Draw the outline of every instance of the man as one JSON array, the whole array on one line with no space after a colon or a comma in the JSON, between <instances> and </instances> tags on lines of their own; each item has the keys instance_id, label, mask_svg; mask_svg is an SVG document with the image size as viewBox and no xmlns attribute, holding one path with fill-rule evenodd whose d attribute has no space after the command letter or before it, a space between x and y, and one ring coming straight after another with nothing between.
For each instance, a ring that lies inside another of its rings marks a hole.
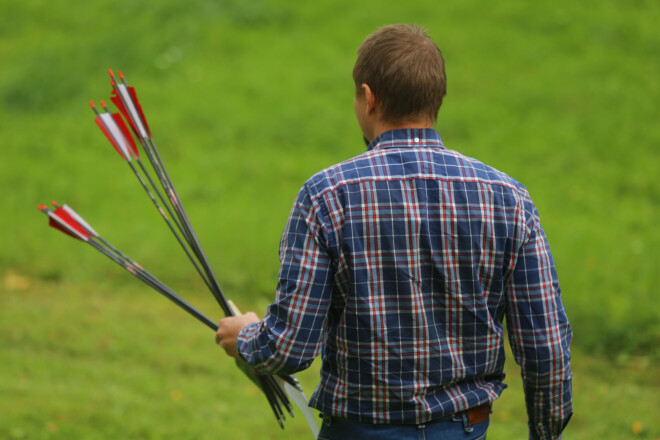
<instances>
[{"instance_id":1,"label":"man","mask_svg":"<svg viewBox=\"0 0 660 440\"><path fill-rule=\"evenodd\" d=\"M232 356L241 356L261 374L290 373L306 369L317 355L322 355L321 380L309 403L325 417L319 439L485 438L491 404L504 390L503 319L505 315L513 354L521 366L529 420L530 439L559 439L572 413L570 351L571 330L563 307L553 260L535 207L523 185L495 169L446 148L433 128L446 88L444 60L435 43L418 27L398 25L383 28L370 35L359 49L353 74L356 90L354 110L368 146L367 152L315 174L301 189L288 218L280 246L281 266L275 300L262 321L253 313L222 320L215 340Z\"/></svg>"}]
</instances>

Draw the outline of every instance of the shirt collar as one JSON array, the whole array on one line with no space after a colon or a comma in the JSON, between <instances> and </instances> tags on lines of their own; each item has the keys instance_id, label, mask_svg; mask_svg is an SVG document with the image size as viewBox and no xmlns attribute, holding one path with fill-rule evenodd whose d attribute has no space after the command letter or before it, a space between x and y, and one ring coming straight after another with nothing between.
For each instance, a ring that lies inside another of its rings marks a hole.
<instances>
[{"instance_id":1,"label":"shirt collar","mask_svg":"<svg viewBox=\"0 0 660 440\"><path fill-rule=\"evenodd\" d=\"M434 129L428 128L409 128L407 129L395 129L384 132L372 140L367 147L368 150L393 147L400 148L411 147L409 148L420 147L428 147L445 148L445 147L438 132Z\"/></svg>"}]
</instances>

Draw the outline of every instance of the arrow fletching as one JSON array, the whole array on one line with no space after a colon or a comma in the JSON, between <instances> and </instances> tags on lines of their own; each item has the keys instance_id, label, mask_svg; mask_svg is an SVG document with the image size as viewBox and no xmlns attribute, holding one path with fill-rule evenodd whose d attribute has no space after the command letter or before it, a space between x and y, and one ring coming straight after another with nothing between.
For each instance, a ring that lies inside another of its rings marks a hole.
<instances>
[{"instance_id":1,"label":"arrow fletching","mask_svg":"<svg viewBox=\"0 0 660 440\"><path fill-rule=\"evenodd\" d=\"M82 217L71 208L68 205L64 204L61 208L66 214L77 222L81 227L85 229L88 234L95 237L99 237L99 235Z\"/></svg>"},{"instance_id":2,"label":"arrow fletching","mask_svg":"<svg viewBox=\"0 0 660 440\"><path fill-rule=\"evenodd\" d=\"M49 217L49 225L74 238L87 242L91 236L87 230L82 226L61 207L56 208L55 210L51 210L45 205L39 205L38 208Z\"/></svg>"},{"instance_id":3,"label":"arrow fletching","mask_svg":"<svg viewBox=\"0 0 660 440\"><path fill-rule=\"evenodd\" d=\"M94 104L90 103L97 116L95 122L116 150L125 160L130 162L132 157L139 158L137 147L133 138L124 121L119 113L110 114L102 100L101 103L105 110L105 113L100 113Z\"/></svg>"},{"instance_id":4,"label":"arrow fletching","mask_svg":"<svg viewBox=\"0 0 660 440\"><path fill-rule=\"evenodd\" d=\"M119 73L121 82L117 81L112 70L109 68L109 72L113 86L113 90L110 98L129 123L133 131L137 137L145 140L152 136L134 88L127 85L123 73Z\"/></svg>"},{"instance_id":5,"label":"arrow fletching","mask_svg":"<svg viewBox=\"0 0 660 440\"><path fill-rule=\"evenodd\" d=\"M135 141L124 120L119 113L112 113L112 116L115 122L121 131L125 140L129 142L128 143L127 149L135 159L139 158L139 153Z\"/></svg>"}]
</instances>

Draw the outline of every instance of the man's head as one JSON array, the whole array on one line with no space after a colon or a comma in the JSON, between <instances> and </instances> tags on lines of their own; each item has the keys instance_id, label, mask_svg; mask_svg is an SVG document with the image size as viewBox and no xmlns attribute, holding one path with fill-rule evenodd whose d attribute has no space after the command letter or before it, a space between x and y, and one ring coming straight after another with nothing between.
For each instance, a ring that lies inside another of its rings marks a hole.
<instances>
[{"instance_id":1,"label":"man's head","mask_svg":"<svg viewBox=\"0 0 660 440\"><path fill-rule=\"evenodd\" d=\"M356 89L356 113L358 113L358 101L364 99L365 95L372 95L381 122L393 126L403 126L407 123L424 120L433 126L446 91L446 81L443 55L437 46L426 34L423 29L417 26L399 25L391 25L382 28L368 36L358 50L358 56L353 72L353 77ZM364 115L357 114L358 119L364 131L363 121Z\"/></svg>"}]
</instances>

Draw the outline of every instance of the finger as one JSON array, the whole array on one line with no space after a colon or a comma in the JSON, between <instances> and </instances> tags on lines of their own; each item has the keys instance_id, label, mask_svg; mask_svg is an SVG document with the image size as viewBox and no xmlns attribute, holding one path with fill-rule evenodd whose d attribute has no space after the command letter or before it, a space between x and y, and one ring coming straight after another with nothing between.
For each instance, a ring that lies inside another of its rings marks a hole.
<instances>
[{"instance_id":1,"label":"finger","mask_svg":"<svg viewBox=\"0 0 660 440\"><path fill-rule=\"evenodd\" d=\"M224 332L222 326L222 321L221 321L218 326L218 330L215 335L215 340L216 344L221 345L221 342L224 336Z\"/></svg>"}]
</instances>

